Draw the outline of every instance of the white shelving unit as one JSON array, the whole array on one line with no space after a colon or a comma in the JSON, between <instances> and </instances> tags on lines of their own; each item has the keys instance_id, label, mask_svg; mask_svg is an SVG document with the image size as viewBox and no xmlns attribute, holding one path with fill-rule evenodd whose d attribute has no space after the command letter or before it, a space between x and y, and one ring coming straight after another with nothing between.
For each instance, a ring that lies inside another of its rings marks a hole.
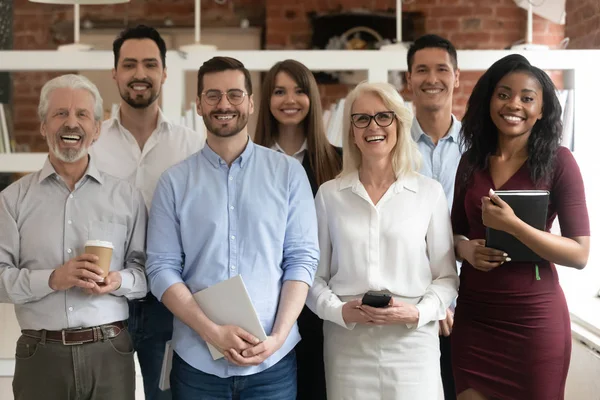
<instances>
[{"instance_id":1,"label":"white shelving unit","mask_svg":"<svg viewBox=\"0 0 600 400\"><path fill-rule=\"evenodd\" d=\"M333 51L325 50L277 51L261 50L259 51L219 51L190 54L172 50L167 53L168 65L168 81L163 87L162 108L164 113L173 120L179 120L185 107L183 93L186 86L197 82L185 82L185 71L196 71L203 62L214 56L225 55L240 59L250 71L267 71L275 62L289 58L298 60L314 71L367 71L368 81L387 81L388 71L393 70L405 71L407 67L405 50L392 51ZM596 143L596 135L588 129L596 124L594 116L597 111L593 101L598 87L593 66L600 65L600 50L557 50L535 51L483 50L459 50L458 55L459 68L463 71L484 71L494 62L503 56L513 53L520 53L527 57L532 64L546 70L559 70L564 72L565 88L575 89L575 98L576 110L575 114L576 150L590 151ZM71 52L68 57L58 51L0 51L0 71L90 71L109 70L113 68L113 53L108 51ZM26 154L6 155L0 154L0 172L27 172L37 170L41 165L43 156Z\"/></svg>"},{"instance_id":2,"label":"white shelving unit","mask_svg":"<svg viewBox=\"0 0 600 400\"><path fill-rule=\"evenodd\" d=\"M0 154L0 172L16 173L19 172L33 172L41 169L47 157L47 153L13 153L11 154Z\"/></svg>"}]
</instances>

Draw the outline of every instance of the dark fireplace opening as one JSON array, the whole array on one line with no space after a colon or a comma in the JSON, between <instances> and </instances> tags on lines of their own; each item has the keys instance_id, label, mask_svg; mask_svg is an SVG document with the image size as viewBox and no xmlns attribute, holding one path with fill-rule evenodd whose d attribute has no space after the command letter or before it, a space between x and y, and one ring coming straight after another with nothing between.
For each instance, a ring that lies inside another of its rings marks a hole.
<instances>
[{"instance_id":1,"label":"dark fireplace opening","mask_svg":"<svg viewBox=\"0 0 600 400\"><path fill-rule=\"evenodd\" d=\"M316 49L339 50L367 50L378 49L383 45L395 42L396 38L396 15L394 10L377 12L362 10L330 13L310 13L309 17L313 31L311 43L311 48ZM425 33L425 17L423 13L417 12L402 12L402 41L407 42L412 42L418 37ZM316 72L315 76L318 83L338 83L344 80L343 76L349 75L333 72Z\"/></svg>"}]
</instances>

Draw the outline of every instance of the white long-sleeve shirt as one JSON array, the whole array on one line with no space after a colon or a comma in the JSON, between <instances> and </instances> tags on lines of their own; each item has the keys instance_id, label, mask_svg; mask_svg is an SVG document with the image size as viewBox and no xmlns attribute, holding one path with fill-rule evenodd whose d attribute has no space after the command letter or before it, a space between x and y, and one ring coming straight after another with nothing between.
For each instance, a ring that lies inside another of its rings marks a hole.
<instances>
[{"instance_id":1,"label":"white long-sleeve shirt","mask_svg":"<svg viewBox=\"0 0 600 400\"><path fill-rule=\"evenodd\" d=\"M159 108L159 112L156 129L149 137L142 150L133 135L121 124L120 115L120 110L116 113L116 117L103 121L99 139L89 150L100 170L119 178L129 181L132 185L141 190L148 210L150 210L151 203L156 186L161 175L165 170L192 155L203 147L205 139L196 132L188 128L170 122Z\"/></svg>"},{"instance_id":2,"label":"white long-sleeve shirt","mask_svg":"<svg viewBox=\"0 0 600 400\"><path fill-rule=\"evenodd\" d=\"M388 291L398 296L414 299L419 312L418 328L432 321L444 318L446 309L457 294L458 281L449 213L446 198L441 185L436 181L416 173L412 173L395 181L375 206L355 172L325 183L320 188L315 198L319 231L320 261L314 283L309 293L306 305L321 318L334 322L351 330L355 324L346 324L341 316L344 303L339 296L357 296L369 291Z\"/></svg>"}]
</instances>

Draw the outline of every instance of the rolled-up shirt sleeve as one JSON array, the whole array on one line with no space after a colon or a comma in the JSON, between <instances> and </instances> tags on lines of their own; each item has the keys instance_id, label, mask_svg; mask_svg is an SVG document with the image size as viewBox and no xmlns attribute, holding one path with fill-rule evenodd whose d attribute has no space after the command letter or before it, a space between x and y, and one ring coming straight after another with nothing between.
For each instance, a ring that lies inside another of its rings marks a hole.
<instances>
[{"instance_id":1,"label":"rolled-up shirt sleeve","mask_svg":"<svg viewBox=\"0 0 600 400\"><path fill-rule=\"evenodd\" d=\"M0 303L23 304L40 300L54 291L49 286L49 278L53 270L32 270L25 268L19 268L20 237L16 220L17 205L18 201L16 187L11 187L0 194Z\"/></svg>"},{"instance_id":2,"label":"rolled-up shirt sleeve","mask_svg":"<svg viewBox=\"0 0 600 400\"><path fill-rule=\"evenodd\" d=\"M182 275L183 265L183 247L181 238L180 223L176 210L176 206L173 183L167 171L161 177L155 191L149 215L147 242L147 258L146 269L151 291L157 299L161 300L164 293L168 288L177 283L183 283Z\"/></svg>"},{"instance_id":3,"label":"rolled-up shirt sleeve","mask_svg":"<svg viewBox=\"0 0 600 400\"><path fill-rule=\"evenodd\" d=\"M290 164L289 177L289 208L283 248L283 260L282 264L283 274L283 281L292 280L304 282L312 286L319 258L319 248L317 230L317 221L314 201L308 178L300 163L295 162Z\"/></svg>"},{"instance_id":4,"label":"rolled-up shirt sleeve","mask_svg":"<svg viewBox=\"0 0 600 400\"><path fill-rule=\"evenodd\" d=\"M116 291L112 293L117 296L124 296L130 300L144 297L148 291L147 279L145 274L144 265L146 260L145 253L147 218L147 212L143 197L140 191L135 189L132 198L132 209L134 213L130 230L124 263L124 269L120 271L122 280L121 287Z\"/></svg>"}]
</instances>

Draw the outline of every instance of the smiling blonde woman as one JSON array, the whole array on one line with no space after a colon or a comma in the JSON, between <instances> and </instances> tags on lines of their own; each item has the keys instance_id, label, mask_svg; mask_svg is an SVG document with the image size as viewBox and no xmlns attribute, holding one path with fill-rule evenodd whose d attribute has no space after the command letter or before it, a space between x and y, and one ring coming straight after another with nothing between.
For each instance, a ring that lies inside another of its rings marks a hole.
<instances>
[{"instance_id":1,"label":"smiling blonde woman","mask_svg":"<svg viewBox=\"0 0 600 400\"><path fill-rule=\"evenodd\" d=\"M347 96L344 112L343 143L344 155L343 170L340 177L321 186L316 197L321 257L315 281L309 293L308 306L324 321L324 355L328 399L364 399L429 400L438 398L440 387L438 320L445 316L445 311L457 293L458 280L456 270L449 213L443 189L439 183L416 172L419 161L419 153L410 135L412 115L395 89L387 83L361 83ZM390 295L390 302L382 308L366 306L361 300L366 292Z\"/></svg>"}]
</instances>

